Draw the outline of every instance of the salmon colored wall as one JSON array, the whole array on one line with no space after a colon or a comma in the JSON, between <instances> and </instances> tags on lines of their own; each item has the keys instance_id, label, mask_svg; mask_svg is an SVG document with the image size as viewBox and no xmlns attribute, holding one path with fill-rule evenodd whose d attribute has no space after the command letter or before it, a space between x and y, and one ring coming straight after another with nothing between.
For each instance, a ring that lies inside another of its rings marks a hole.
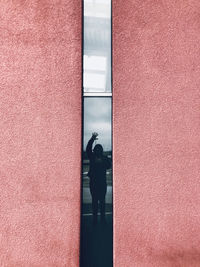
<instances>
[{"instance_id":1,"label":"salmon colored wall","mask_svg":"<svg viewBox=\"0 0 200 267\"><path fill-rule=\"evenodd\" d=\"M200 25L200 0L167 0L163 1L147 0L142 1L134 0L113 0L113 94L114 108L113 112L114 128L114 225L114 257L115 267L178 266L200 266L200 139Z\"/></svg>"},{"instance_id":2,"label":"salmon colored wall","mask_svg":"<svg viewBox=\"0 0 200 267\"><path fill-rule=\"evenodd\" d=\"M0 194L0 267L6 267L45 267L78 266L79 248L80 180L81 132L81 1L67 0L28 0L14 0L12 1L1 1L0 6L0 142L0 177L1 181Z\"/></svg>"}]
</instances>

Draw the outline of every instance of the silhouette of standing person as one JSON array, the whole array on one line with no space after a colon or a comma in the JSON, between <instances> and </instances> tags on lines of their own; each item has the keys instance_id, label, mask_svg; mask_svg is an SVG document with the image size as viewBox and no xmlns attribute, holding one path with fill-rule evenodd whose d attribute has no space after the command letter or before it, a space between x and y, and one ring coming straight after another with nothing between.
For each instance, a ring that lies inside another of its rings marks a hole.
<instances>
[{"instance_id":1,"label":"silhouette of standing person","mask_svg":"<svg viewBox=\"0 0 200 267\"><path fill-rule=\"evenodd\" d=\"M92 147L94 142L97 138L98 134L97 133L93 133L91 138L88 142L86 149L87 154L90 161L90 166L89 170L88 175L90 179L90 191L92 198L93 221L93 225L97 224L98 204L99 202L100 204L101 222L105 222L105 196L107 191L106 172L107 169L111 168L111 161L108 157L103 155L103 149L102 145L99 144L95 145L94 149L92 151Z\"/></svg>"}]
</instances>

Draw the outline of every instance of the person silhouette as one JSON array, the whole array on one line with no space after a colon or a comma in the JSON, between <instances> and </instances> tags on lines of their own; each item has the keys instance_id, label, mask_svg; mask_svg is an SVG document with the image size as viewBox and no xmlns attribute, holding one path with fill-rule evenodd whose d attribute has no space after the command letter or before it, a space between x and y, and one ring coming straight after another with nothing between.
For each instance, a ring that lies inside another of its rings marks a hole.
<instances>
[{"instance_id":1,"label":"person silhouette","mask_svg":"<svg viewBox=\"0 0 200 267\"><path fill-rule=\"evenodd\" d=\"M110 168L111 168L111 161L108 157L103 155L103 148L101 144L96 144L93 150L92 149L93 144L95 140L97 140L98 133L94 132L92 136L88 142L86 149L87 155L89 159L90 163L88 175L90 179L90 191L92 198L93 223L94 225L97 224L98 204L99 203L101 204L100 205L101 222L105 223L105 196L107 191L106 170Z\"/></svg>"}]
</instances>

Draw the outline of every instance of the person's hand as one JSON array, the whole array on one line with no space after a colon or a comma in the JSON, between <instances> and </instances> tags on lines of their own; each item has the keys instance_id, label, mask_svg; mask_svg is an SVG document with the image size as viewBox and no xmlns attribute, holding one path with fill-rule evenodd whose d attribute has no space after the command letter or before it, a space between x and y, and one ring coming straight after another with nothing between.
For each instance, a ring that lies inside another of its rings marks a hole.
<instances>
[{"instance_id":1,"label":"person's hand","mask_svg":"<svg viewBox=\"0 0 200 267\"><path fill-rule=\"evenodd\" d=\"M94 140L98 140L97 135L98 137L98 133L94 132L93 134L92 132L92 137Z\"/></svg>"}]
</instances>

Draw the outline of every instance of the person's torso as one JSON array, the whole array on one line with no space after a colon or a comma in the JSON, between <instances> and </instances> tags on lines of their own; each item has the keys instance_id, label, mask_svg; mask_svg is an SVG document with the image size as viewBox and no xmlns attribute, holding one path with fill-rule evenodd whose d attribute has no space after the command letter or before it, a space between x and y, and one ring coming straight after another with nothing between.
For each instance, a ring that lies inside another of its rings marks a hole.
<instances>
[{"instance_id":1,"label":"person's torso","mask_svg":"<svg viewBox=\"0 0 200 267\"><path fill-rule=\"evenodd\" d=\"M107 166L106 162L107 158L106 157L96 158L98 157L93 157L90 161L90 167L89 174L88 174L92 181L98 184L105 184L106 182L106 164Z\"/></svg>"}]
</instances>

